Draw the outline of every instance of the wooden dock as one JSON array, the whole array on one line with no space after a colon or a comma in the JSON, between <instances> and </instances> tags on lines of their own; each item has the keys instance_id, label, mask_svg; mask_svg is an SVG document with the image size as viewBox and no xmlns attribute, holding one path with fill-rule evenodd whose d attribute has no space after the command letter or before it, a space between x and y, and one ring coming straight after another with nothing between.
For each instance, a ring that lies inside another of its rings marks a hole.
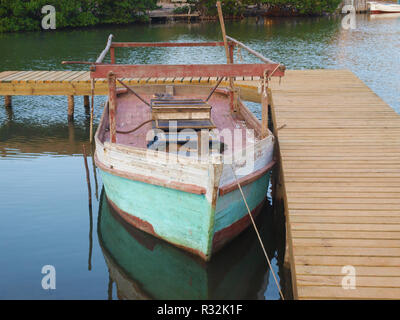
<instances>
[{"instance_id":1,"label":"wooden dock","mask_svg":"<svg viewBox=\"0 0 400 320\"><path fill-rule=\"evenodd\" d=\"M280 149L283 196L285 201L288 239L294 296L300 299L400 299L400 116L367 87L362 81L348 70L317 70L312 71L288 71L281 84L272 83L272 110L275 128L282 128L276 132ZM352 283L346 275L355 270L355 289L351 289Z\"/></svg>"},{"instance_id":2,"label":"wooden dock","mask_svg":"<svg viewBox=\"0 0 400 320\"><path fill-rule=\"evenodd\" d=\"M19 95L91 95L91 84L89 71L4 71L0 73L0 95L6 96ZM166 83L185 84L202 84L215 83L216 77L182 77L180 78L132 78L123 80L127 85L148 84L152 84L157 83L162 84ZM95 90L95 95L106 95L108 91L107 79L96 79ZM236 81L245 80L251 81L252 77L237 77Z\"/></svg>"}]
</instances>

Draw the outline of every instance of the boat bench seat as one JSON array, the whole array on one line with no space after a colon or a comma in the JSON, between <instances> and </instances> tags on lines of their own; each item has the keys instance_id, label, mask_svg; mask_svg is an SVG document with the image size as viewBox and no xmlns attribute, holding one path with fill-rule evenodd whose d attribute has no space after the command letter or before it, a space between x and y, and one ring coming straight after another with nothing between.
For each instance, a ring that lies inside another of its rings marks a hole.
<instances>
[{"instance_id":1,"label":"boat bench seat","mask_svg":"<svg viewBox=\"0 0 400 320\"><path fill-rule=\"evenodd\" d=\"M215 126L211 119L211 112L212 106L200 99L187 99L181 100L170 98L165 98L161 99L151 99L151 108L153 123L153 127L164 130L169 130L170 126L177 130L184 129L192 129L196 130L207 129L213 129Z\"/></svg>"}]
</instances>

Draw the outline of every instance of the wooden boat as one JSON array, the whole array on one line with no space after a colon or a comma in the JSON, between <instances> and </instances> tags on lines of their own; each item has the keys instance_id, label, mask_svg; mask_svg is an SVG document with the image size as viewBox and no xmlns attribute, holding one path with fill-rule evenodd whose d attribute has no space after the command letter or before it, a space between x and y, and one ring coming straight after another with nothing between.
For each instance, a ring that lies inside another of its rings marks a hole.
<instances>
[{"instance_id":1,"label":"wooden boat","mask_svg":"<svg viewBox=\"0 0 400 320\"><path fill-rule=\"evenodd\" d=\"M269 270L265 268L265 258L260 250L256 235L252 232L245 232L212 259L209 263L205 263L196 257L148 234L130 225L109 205L104 192L101 193L97 228L99 243L109 271L110 279L108 297L112 299L112 282L115 283L117 297L123 300L172 299L176 300L191 299L213 299L217 300L224 299L234 300L251 299L264 299L264 294L268 286ZM263 238L267 240L273 237L268 227L268 222L271 217L264 214L260 226L260 232ZM267 246L269 256L273 256L275 247Z\"/></svg>"},{"instance_id":2,"label":"wooden boat","mask_svg":"<svg viewBox=\"0 0 400 320\"><path fill-rule=\"evenodd\" d=\"M400 2L399 4L389 3L369 2L368 3L369 12L372 14L394 13L400 13Z\"/></svg>"},{"instance_id":3,"label":"wooden boat","mask_svg":"<svg viewBox=\"0 0 400 320\"><path fill-rule=\"evenodd\" d=\"M115 64L115 54L113 50L118 47L225 46L232 62L234 46L248 47L230 37L230 42L190 43L109 43L106 48L112 49L111 64L96 63L91 66L91 78L106 78L109 86L109 94L95 138L96 149L95 162L100 171L108 200L115 210L127 221L138 228L197 255L206 260L247 227L250 222L248 211L241 194L239 184L250 210L255 217L264 204L269 184L270 171L273 165L274 137L268 129L268 96L267 81L270 76L284 76L284 66L274 63L249 49L250 53L256 54L264 62L259 64L165 65L125 65ZM259 77L262 94L262 122L258 120L240 99L238 90L230 79L228 87L217 88L224 77L231 79L238 77ZM214 76L216 85L142 84L140 79L189 79L193 81ZM138 79L134 89L118 79ZM117 89L117 83L123 86Z\"/></svg>"}]
</instances>

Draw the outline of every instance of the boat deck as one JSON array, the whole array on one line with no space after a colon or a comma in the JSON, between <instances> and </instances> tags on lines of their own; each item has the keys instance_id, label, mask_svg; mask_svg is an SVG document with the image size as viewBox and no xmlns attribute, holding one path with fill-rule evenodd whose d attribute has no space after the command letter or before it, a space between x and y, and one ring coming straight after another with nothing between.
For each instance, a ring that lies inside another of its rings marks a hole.
<instances>
[{"instance_id":1,"label":"boat deck","mask_svg":"<svg viewBox=\"0 0 400 320\"><path fill-rule=\"evenodd\" d=\"M128 134L118 133L118 131L129 131L139 126L151 118L151 112L150 108L133 95L129 93L119 95L118 100L117 123L117 142L124 145L146 149L148 143L146 136L153 126L151 122L144 125L137 130ZM215 92L208 102L212 107L211 112L211 118L217 129L222 133L225 128L231 131L238 130L242 130L242 145L245 146L248 142L246 139L246 130L248 126L240 115L233 115L230 111L229 96ZM181 96L177 96L177 99L205 99L207 95L201 95ZM228 138L225 142L227 145L228 150L232 151L239 146L233 143ZM104 141L109 141L110 132L106 131L103 136ZM153 98L152 95L140 95L147 101Z\"/></svg>"},{"instance_id":2,"label":"boat deck","mask_svg":"<svg viewBox=\"0 0 400 320\"><path fill-rule=\"evenodd\" d=\"M272 85L274 122L275 128L283 127L276 133L279 141L289 242L294 296L300 299L400 299L400 116L367 87L362 81L348 70L311 70L305 71L288 71L280 86L274 81ZM346 270L355 271L355 289L344 289L341 282L348 280L345 266L351 266Z\"/></svg>"}]
</instances>

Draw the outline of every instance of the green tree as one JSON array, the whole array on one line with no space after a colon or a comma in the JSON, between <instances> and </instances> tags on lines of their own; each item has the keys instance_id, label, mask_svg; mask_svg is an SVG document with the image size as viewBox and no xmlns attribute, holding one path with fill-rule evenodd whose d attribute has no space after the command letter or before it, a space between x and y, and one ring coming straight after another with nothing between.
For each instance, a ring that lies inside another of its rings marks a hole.
<instances>
[{"instance_id":1,"label":"green tree","mask_svg":"<svg viewBox=\"0 0 400 320\"><path fill-rule=\"evenodd\" d=\"M146 10L156 9L156 0L121 0L117 1L111 0L57 0L52 3L48 0L0 0L0 32L23 31L27 31L40 30L42 17L41 8L45 5L50 4L56 8L56 27L59 28L89 26L100 24L126 24L138 21L144 21L148 18L146 14Z\"/></svg>"}]
</instances>

